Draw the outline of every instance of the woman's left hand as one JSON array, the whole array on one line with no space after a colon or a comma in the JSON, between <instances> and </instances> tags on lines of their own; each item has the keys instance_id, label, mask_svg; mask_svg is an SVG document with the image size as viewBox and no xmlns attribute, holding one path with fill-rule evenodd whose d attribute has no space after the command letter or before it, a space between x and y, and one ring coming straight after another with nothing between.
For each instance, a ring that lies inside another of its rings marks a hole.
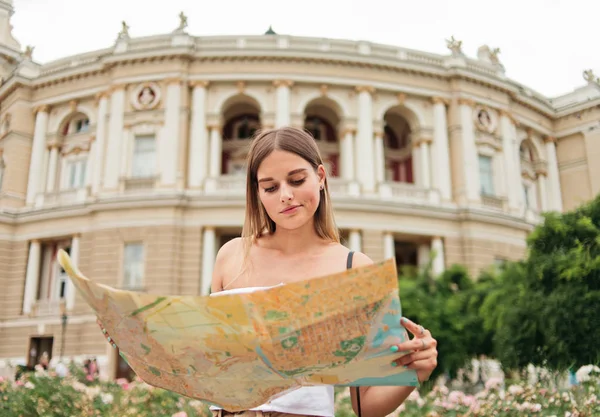
<instances>
[{"instance_id":1,"label":"woman's left hand","mask_svg":"<svg viewBox=\"0 0 600 417\"><path fill-rule=\"evenodd\" d=\"M392 366L402 366L416 371L420 383L421 382L428 380L437 365L437 359L438 353L437 348L437 342L428 330L403 317L400 322L408 331L414 335L413 339L397 345L392 346L391 350L395 352L411 352L392 362Z\"/></svg>"}]
</instances>

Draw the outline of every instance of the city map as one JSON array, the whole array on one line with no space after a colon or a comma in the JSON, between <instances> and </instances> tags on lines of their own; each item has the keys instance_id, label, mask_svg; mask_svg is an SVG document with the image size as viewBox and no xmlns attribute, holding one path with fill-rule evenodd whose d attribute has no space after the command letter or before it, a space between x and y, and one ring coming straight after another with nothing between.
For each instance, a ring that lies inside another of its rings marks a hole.
<instances>
[{"instance_id":1,"label":"city map","mask_svg":"<svg viewBox=\"0 0 600 417\"><path fill-rule=\"evenodd\" d=\"M236 412L256 407L301 386L329 385L346 386L372 386L379 385L418 386L415 371L391 367L391 361L402 355L390 351L390 346L408 340L408 334L400 324L401 311L395 262L391 260L334 274L256 291L210 296L159 295L121 290L97 283L82 274L64 251L59 251L59 262L73 281L79 293L95 313L119 349L120 353L139 377L147 383Z\"/></svg>"}]
</instances>

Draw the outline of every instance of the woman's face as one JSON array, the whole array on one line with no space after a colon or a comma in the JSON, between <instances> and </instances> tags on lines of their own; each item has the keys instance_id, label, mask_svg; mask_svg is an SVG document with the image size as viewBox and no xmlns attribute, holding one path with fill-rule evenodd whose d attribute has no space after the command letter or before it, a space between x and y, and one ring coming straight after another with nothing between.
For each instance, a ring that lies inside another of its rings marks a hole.
<instances>
[{"instance_id":1,"label":"woman's face","mask_svg":"<svg viewBox=\"0 0 600 417\"><path fill-rule=\"evenodd\" d=\"M320 202L320 187L324 186L325 176L324 166L319 166L316 172L308 162L296 154L280 150L274 150L268 157L263 160L258 169L257 174L259 197L269 216L276 224L278 228L293 230L311 222Z\"/></svg>"}]
</instances>

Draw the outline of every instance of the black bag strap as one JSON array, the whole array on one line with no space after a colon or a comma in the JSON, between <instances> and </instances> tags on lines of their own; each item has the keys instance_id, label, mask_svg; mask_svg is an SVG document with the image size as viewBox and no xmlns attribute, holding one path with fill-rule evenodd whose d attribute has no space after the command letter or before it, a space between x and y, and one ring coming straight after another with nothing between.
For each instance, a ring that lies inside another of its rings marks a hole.
<instances>
[{"instance_id":1,"label":"black bag strap","mask_svg":"<svg viewBox=\"0 0 600 417\"><path fill-rule=\"evenodd\" d=\"M360 387L356 387L356 397L357 401L358 417L362 417L361 414L360 391ZM352 263L353 259L354 251L350 251L348 254L347 260L346 269L351 269L352 267Z\"/></svg>"}]
</instances>

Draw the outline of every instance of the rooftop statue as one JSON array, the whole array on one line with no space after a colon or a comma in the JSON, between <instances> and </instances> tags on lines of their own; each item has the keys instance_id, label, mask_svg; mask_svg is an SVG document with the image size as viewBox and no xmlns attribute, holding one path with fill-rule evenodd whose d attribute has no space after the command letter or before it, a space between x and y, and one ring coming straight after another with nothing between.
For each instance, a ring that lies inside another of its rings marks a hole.
<instances>
[{"instance_id":1,"label":"rooftop statue","mask_svg":"<svg viewBox=\"0 0 600 417\"><path fill-rule=\"evenodd\" d=\"M453 35L451 38L446 40L447 46L450 51L451 51L453 56L462 56L464 55L461 48L462 48L462 41L456 40Z\"/></svg>"}]
</instances>

